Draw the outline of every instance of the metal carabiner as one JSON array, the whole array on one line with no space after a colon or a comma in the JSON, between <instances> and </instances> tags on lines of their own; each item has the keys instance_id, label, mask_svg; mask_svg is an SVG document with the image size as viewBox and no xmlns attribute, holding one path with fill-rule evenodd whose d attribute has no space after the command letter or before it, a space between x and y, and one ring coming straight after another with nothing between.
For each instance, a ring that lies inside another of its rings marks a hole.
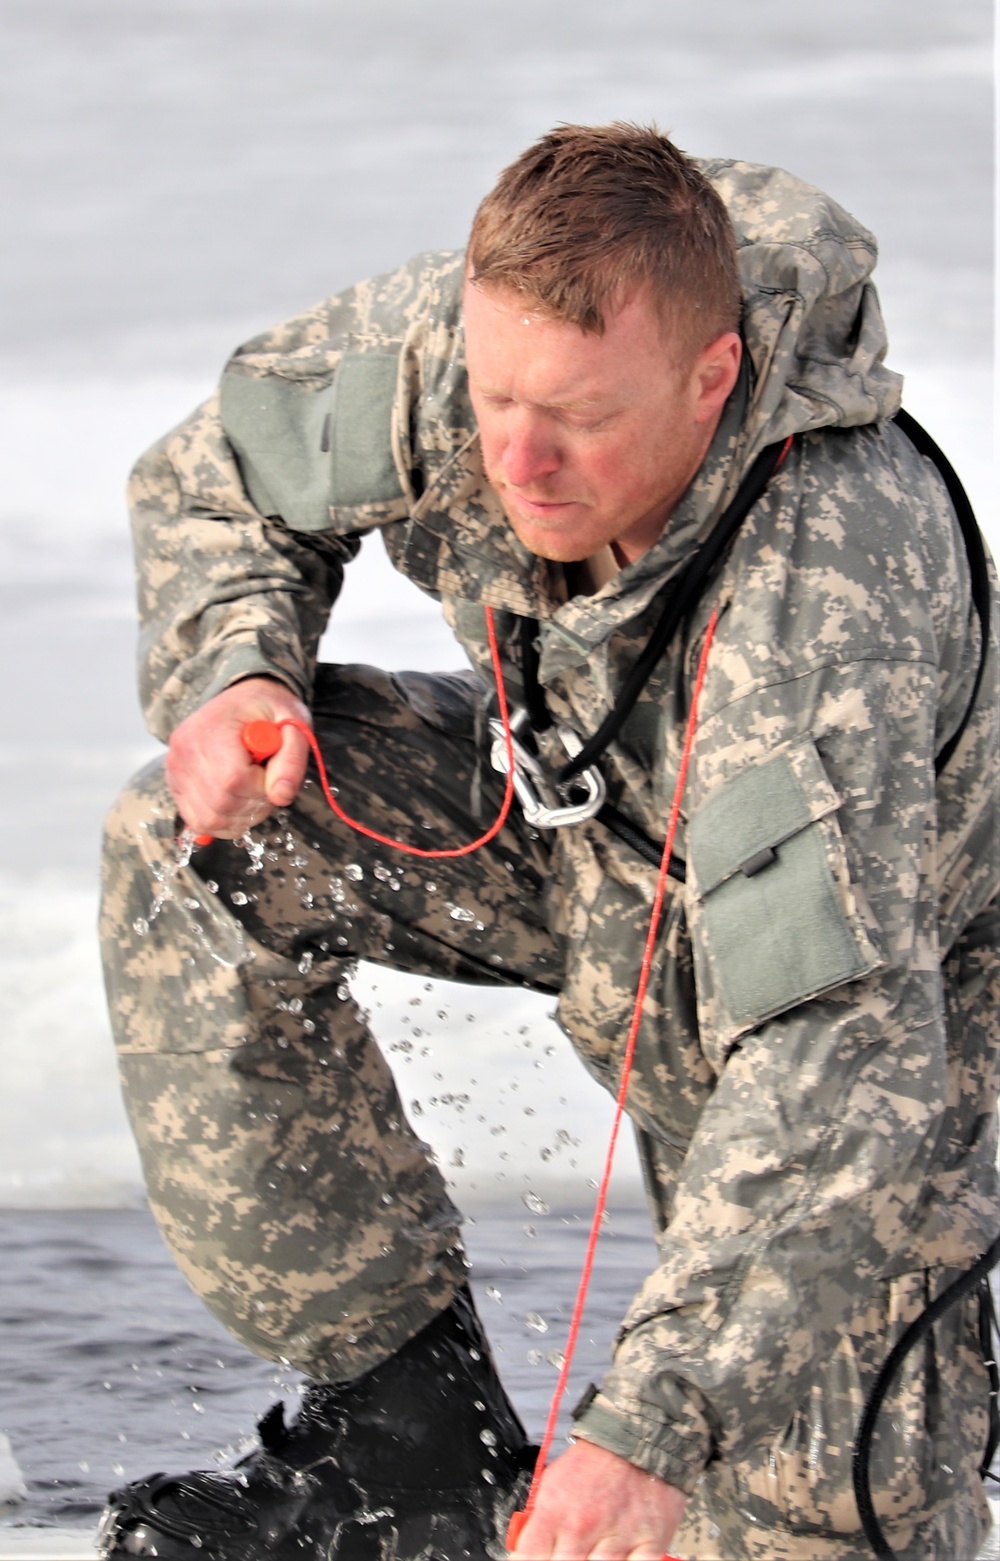
<instances>
[{"instance_id":1,"label":"metal carabiner","mask_svg":"<svg viewBox=\"0 0 1000 1561\"><path fill-rule=\"evenodd\" d=\"M514 765L513 786L526 822L533 827L543 829L556 828L582 822L594 816L606 801L606 786L602 775L596 767L587 768L563 786L553 782L539 760L519 741L518 736L528 725L528 712L522 707L517 707L511 715L510 723ZM491 765L498 773L506 775L508 770L507 749L502 721L494 717L489 719L489 727L494 739L490 754ZM556 731L569 758L575 758L584 745L577 733L567 726L557 725ZM569 802L566 797L582 790L584 794L580 800Z\"/></svg>"}]
</instances>

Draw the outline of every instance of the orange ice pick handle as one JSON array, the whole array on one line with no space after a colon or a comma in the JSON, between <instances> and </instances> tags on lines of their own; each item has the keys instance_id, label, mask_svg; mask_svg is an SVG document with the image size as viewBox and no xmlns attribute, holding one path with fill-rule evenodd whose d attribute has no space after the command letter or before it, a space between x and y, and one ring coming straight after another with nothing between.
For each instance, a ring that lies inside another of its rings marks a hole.
<instances>
[{"instance_id":1,"label":"orange ice pick handle","mask_svg":"<svg viewBox=\"0 0 1000 1561\"><path fill-rule=\"evenodd\" d=\"M280 727L275 723L265 720L257 720L246 723L243 727L241 735L243 745L252 759L257 764L262 764L279 751L282 740Z\"/></svg>"}]
</instances>

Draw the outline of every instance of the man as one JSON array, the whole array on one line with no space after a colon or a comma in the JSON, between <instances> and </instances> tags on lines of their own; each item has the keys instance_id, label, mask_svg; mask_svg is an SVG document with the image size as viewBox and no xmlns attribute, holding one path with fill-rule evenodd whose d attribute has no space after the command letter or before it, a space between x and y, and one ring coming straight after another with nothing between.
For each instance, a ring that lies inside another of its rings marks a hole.
<instances>
[{"instance_id":1,"label":"man","mask_svg":"<svg viewBox=\"0 0 1000 1561\"><path fill-rule=\"evenodd\" d=\"M516 982L559 995L559 1018L594 1076L616 1089L662 843L709 615L717 611L667 905L628 1089L661 1255L621 1326L608 1375L577 1406L574 1443L546 1472L517 1557L855 1558L869 1554L850 1486L850 1453L864 1398L895 1337L994 1239L998 1028L997 645L984 645L967 553L940 476L896 424L900 380L885 369L871 236L824 195L779 171L723 161L693 165L655 131L623 126L557 129L506 171L477 214L467 255L424 256L250 343L229 363L219 395L145 457L133 477L147 715L169 754L128 791L109 821L104 945L125 1089L158 1219L185 1273L219 1318L254 1350L295 1364L311 1383L294 1424L267 1417L259 1451L233 1474L153 1478L114 1496L104 1553L217 1558L501 1555L505 1517L523 1494L531 1453L495 1375L467 1290L457 1217L345 984L354 957L466 980ZM983 1537L988 1385L975 1297L949 1311L891 1388L871 1463L876 1512L900 1556L972 1557ZM532 830L517 811L482 850L423 865L341 825L307 773L306 735L290 724L266 767L253 763L240 738L250 719L311 724L346 813L388 838L445 850L479 837L501 804L485 717L496 710L484 608L494 609L505 682L531 705L539 761L553 775L567 760L559 729L612 733L597 760L612 810L565 827ZM397 567L437 597L479 676L434 677L315 666L316 642L360 534L378 525ZM642 649L679 600L682 621L652 658ZM734 499L752 468L758 498L736 530ZM179 824L215 842L176 854ZM697 591L689 565L718 554Z\"/></svg>"}]
</instances>

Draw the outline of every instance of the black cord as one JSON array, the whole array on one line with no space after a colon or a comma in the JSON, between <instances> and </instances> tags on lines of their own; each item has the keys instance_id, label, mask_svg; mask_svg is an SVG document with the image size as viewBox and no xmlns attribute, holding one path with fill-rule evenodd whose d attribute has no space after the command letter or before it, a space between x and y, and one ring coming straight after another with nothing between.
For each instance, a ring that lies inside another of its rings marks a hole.
<instances>
[{"instance_id":1,"label":"black cord","mask_svg":"<svg viewBox=\"0 0 1000 1561\"><path fill-rule=\"evenodd\" d=\"M557 780L562 784L593 764L616 737L685 616L702 594L708 575L763 492L785 454L787 440L765 448L754 461L722 517L680 577L669 584L667 603L646 645L630 671L611 711L578 753L559 770Z\"/></svg>"},{"instance_id":2,"label":"black cord","mask_svg":"<svg viewBox=\"0 0 1000 1561\"><path fill-rule=\"evenodd\" d=\"M972 1267L950 1285L907 1327L881 1367L864 1407L855 1441L852 1463L852 1477L856 1501L864 1533L876 1557L883 1561L895 1561L896 1554L887 1541L874 1509L870 1481L871 1446L877 1421L883 1402L904 1359L911 1349L922 1340L943 1314L973 1291L1000 1260L1000 1235Z\"/></svg>"},{"instance_id":3,"label":"black cord","mask_svg":"<svg viewBox=\"0 0 1000 1561\"><path fill-rule=\"evenodd\" d=\"M992 1466L1000 1441L1000 1367L997 1360L997 1344L1000 1334L992 1289L987 1275L980 1282L979 1333L981 1354L987 1370L990 1385L989 1402L989 1430L986 1450L980 1468L981 1477L1000 1484L1000 1480L992 1471Z\"/></svg>"},{"instance_id":4,"label":"black cord","mask_svg":"<svg viewBox=\"0 0 1000 1561\"><path fill-rule=\"evenodd\" d=\"M964 540L970 573L970 593L981 627L980 659L972 690L962 721L935 759L935 773L939 775L950 760L966 728L976 701L985 670L989 646L990 624L990 583L983 537L970 501L954 468L932 437L912 415L900 407L893 419L917 451L936 467L946 487Z\"/></svg>"}]
</instances>

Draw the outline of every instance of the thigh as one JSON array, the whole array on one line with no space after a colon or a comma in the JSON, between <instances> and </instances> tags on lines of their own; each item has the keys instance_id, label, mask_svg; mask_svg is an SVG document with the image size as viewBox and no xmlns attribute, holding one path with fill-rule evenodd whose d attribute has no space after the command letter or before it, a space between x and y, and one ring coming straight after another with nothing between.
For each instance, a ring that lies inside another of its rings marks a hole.
<instances>
[{"instance_id":1,"label":"thigh","mask_svg":"<svg viewBox=\"0 0 1000 1561\"><path fill-rule=\"evenodd\" d=\"M251 936L288 958L359 957L402 969L472 982L517 984L552 993L562 985L563 941L553 929L549 840L526 827L516 804L499 835L468 855L427 858L405 854L348 827L331 811L312 768L296 804L267 820L245 843L217 842L194 857L200 874L215 883ZM316 736L339 804L349 816L381 835L427 850L452 850L480 837L497 816L503 799L503 780L489 767L480 714L482 687L471 675L390 674L372 667L319 667L313 709Z\"/></svg>"}]
</instances>

